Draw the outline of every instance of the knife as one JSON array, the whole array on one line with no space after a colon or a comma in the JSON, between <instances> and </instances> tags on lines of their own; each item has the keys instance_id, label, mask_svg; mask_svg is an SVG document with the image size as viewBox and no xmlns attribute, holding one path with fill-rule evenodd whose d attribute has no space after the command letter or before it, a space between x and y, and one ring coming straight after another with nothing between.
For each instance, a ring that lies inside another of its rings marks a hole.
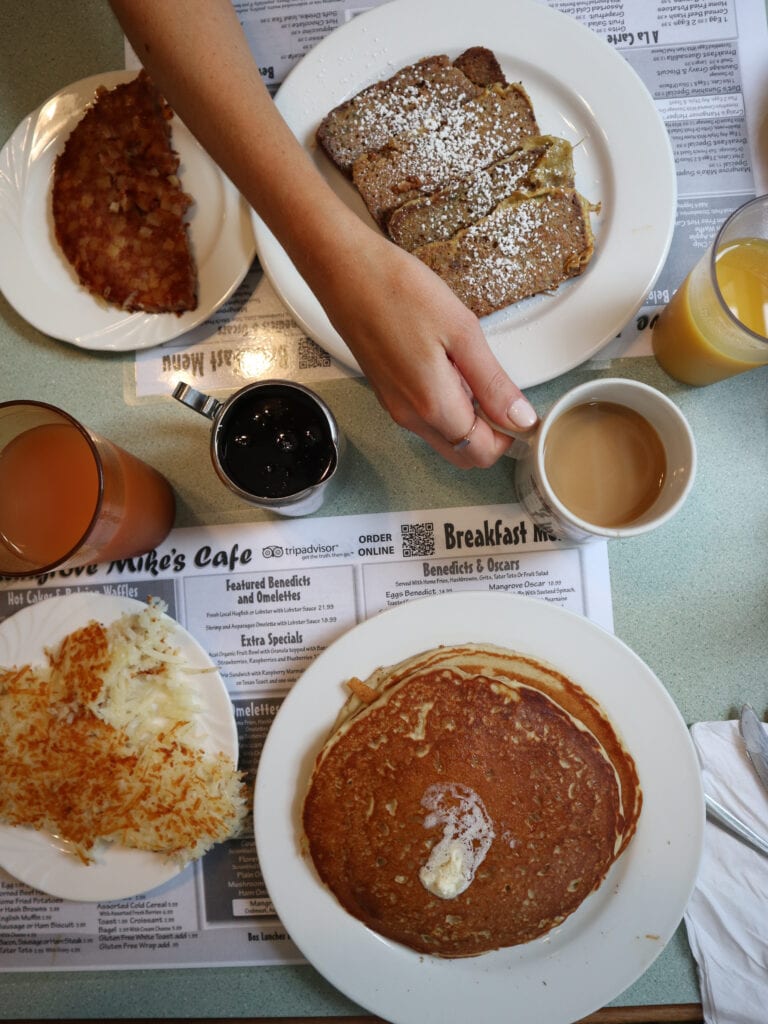
<instances>
[{"instance_id":1,"label":"knife","mask_svg":"<svg viewBox=\"0 0 768 1024\"><path fill-rule=\"evenodd\" d=\"M768 737L763 726L755 712L748 703L742 706L740 721L740 731L744 741L749 758L752 763L757 774L768 792Z\"/></svg>"},{"instance_id":2,"label":"knife","mask_svg":"<svg viewBox=\"0 0 768 1024\"><path fill-rule=\"evenodd\" d=\"M709 795L705 793L704 798L708 817L716 821L758 851L768 856L768 839L758 834Z\"/></svg>"}]
</instances>

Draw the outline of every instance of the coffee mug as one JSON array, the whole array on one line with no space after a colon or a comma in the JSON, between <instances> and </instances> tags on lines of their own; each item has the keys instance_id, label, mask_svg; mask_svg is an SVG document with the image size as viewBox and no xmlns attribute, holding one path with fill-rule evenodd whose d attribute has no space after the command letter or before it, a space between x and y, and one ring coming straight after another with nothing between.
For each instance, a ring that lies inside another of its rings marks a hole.
<instances>
[{"instance_id":1,"label":"coffee mug","mask_svg":"<svg viewBox=\"0 0 768 1024\"><path fill-rule=\"evenodd\" d=\"M229 489L249 503L284 516L301 516L314 512L322 505L327 487L336 474L341 451L341 435L331 410L316 393L297 383L279 379L270 379L247 384L222 403L181 381L173 391L174 398L213 421L210 438L210 454L216 473Z\"/></svg>"},{"instance_id":2,"label":"coffee mug","mask_svg":"<svg viewBox=\"0 0 768 1024\"><path fill-rule=\"evenodd\" d=\"M515 485L519 501L536 524L553 538L585 541L597 538L620 538L638 535L662 525L681 507L693 485L696 468L696 447L691 429L678 407L658 390L639 382L613 378L592 381L574 388L558 400L531 436L516 441Z\"/></svg>"},{"instance_id":3,"label":"coffee mug","mask_svg":"<svg viewBox=\"0 0 768 1024\"><path fill-rule=\"evenodd\" d=\"M85 427L65 411L43 402L21 400L0 403L0 576L18 577L132 557L148 552L164 540L174 524L175 498L170 485L156 469Z\"/></svg>"}]
</instances>

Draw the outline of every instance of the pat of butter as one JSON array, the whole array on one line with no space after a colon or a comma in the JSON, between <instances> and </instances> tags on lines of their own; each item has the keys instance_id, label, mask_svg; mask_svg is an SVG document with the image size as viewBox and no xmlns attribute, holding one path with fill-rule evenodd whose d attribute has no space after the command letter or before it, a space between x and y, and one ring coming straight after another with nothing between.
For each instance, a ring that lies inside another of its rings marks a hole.
<instances>
[{"instance_id":1,"label":"pat of butter","mask_svg":"<svg viewBox=\"0 0 768 1024\"><path fill-rule=\"evenodd\" d=\"M442 899L453 899L467 888L472 880L472 854L460 840L454 839L447 842L443 841L434 848L428 862L420 870L419 877L422 884L428 891Z\"/></svg>"},{"instance_id":2,"label":"pat of butter","mask_svg":"<svg viewBox=\"0 0 768 1024\"><path fill-rule=\"evenodd\" d=\"M426 828L443 825L443 836L431 850L429 858L419 872L420 882L428 891L442 899L453 899L468 888L493 841L495 834L491 820L478 794L470 788L459 783L433 784L426 791L420 803L429 811L424 822Z\"/></svg>"}]
</instances>

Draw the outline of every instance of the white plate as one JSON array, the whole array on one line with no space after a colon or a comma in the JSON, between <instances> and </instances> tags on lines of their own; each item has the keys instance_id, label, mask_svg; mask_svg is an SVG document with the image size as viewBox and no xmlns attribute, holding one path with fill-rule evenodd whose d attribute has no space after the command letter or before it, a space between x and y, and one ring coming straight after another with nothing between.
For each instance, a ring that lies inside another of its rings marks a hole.
<instances>
[{"instance_id":1,"label":"white plate","mask_svg":"<svg viewBox=\"0 0 768 1024\"><path fill-rule=\"evenodd\" d=\"M17 312L41 332L84 348L108 351L144 349L175 338L206 320L232 294L250 267L256 249L248 206L228 179L212 161L177 116L172 120L173 144L181 158L180 173L183 188L196 200L189 217L191 239L198 267L199 283L198 308L183 315L130 313L102 304L82 287L55 240L50 195L54 162L98 86L112 87L135 77L136 71L116 71L88 78L63 88L29 116L19 126L0 152L0 250L14 255L0 261L0 289Z\"/></svg>"},{"instance_id":2,"label":"white plate","mask_svg":"<svg viewBox=\"0 0 768 1024\"><path fill-rule=\"evenodd\" d=\"M255 832L261 869L281 922L304 955L329 981L357 1003L394 1024L442 1024L446 1021L472 1021L478 1024L563 1024L580 1018L615 998L641 975L661 951L680 921L694 884L702 846L704 811L698 762L686 727L670 696L649 668L621 642L583 617L532 598L476 592L428 598L389 610L357 626L320 655L293 687L271 727L260 760L255 796ZM344 680L438 645L464 642L496 643L548 662L592 694L603 706L636 760L645 799L636 834L601 886L563 925L536 941L469 959L443 960L419 954L379 936L342 910L299 851L300 809L313 761L346 697Z\"/></svg>"},{"instance_id":3,"label":"white plate","mask_svg":"<svg viewBox=\"0 0 768 1024\"><path fill-rule=\"evenodd\" d=\"M314 142L314 133L322 117L334 106L420 57L444 52L453 58L472 44L493 48L509 81L521 81L530 94L541 132L562 136L573 143L577 187L589 200L602 202L602 212L593 219L597 251L584 275L563 285L553 296L538 296L484 318L481 323L492 350L513 379L523 388L547 381L585 361L619 333L644 301L664 263L675 227L676 181L673 157L664 125L644 84L621 56L579 22L532 0L396 0L357 17L327 37L300 62L282 84L276 99L279 109L333 188L361 217L373 223L352 184L333 167ZM345 365L357 367L355 359L273 235L254 214L257 246L261 262L275 289L303 330Z\"/></svg>"},{"instance_id":4,"label":"white plate","mask_svg":"<svg viewBox=\"0 0 768 1024\"><path fill-rule=\"evenodd\" d=\"M145 893L168 881L180 872L178 864L159 854L112 845L107 847L100 861L86 866L60 847L51 835L26 828L0 825L0 866L17 879L36 889L60 898L84 901L100 901L120 899ZM94 619L106 625L125 613L137 611L146 606L141 601L89 592L42 599L36 604L23 609L0 624L0 666L44 663L44 648L56 645L64 636ZM189 676L201 708L199 726L204 737L203 748L211 753L222 751L237 762L238 742L231 702L218 670ZM208 655L192 636L173 620L171 636L191 667L198 669L216 669Z\"/></svg>"}]
</instances>

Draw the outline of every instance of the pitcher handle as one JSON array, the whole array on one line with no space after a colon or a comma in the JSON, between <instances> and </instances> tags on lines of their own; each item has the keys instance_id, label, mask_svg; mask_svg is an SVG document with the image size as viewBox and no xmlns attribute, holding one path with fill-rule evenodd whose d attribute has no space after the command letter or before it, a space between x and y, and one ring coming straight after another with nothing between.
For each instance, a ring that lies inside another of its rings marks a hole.
<instances>
[{"instance_id":1,"label":"pitcher handle","mask_svg":"<svg viewBox=\"0 0 768 1024\"><path fill-rule=\"evenodd\" d=\"M215 398L199 391L184 382L179 382L173 392L173 397L190 408L210 419L215 418L222 404Z\"/></svg>"}]
</instances>

